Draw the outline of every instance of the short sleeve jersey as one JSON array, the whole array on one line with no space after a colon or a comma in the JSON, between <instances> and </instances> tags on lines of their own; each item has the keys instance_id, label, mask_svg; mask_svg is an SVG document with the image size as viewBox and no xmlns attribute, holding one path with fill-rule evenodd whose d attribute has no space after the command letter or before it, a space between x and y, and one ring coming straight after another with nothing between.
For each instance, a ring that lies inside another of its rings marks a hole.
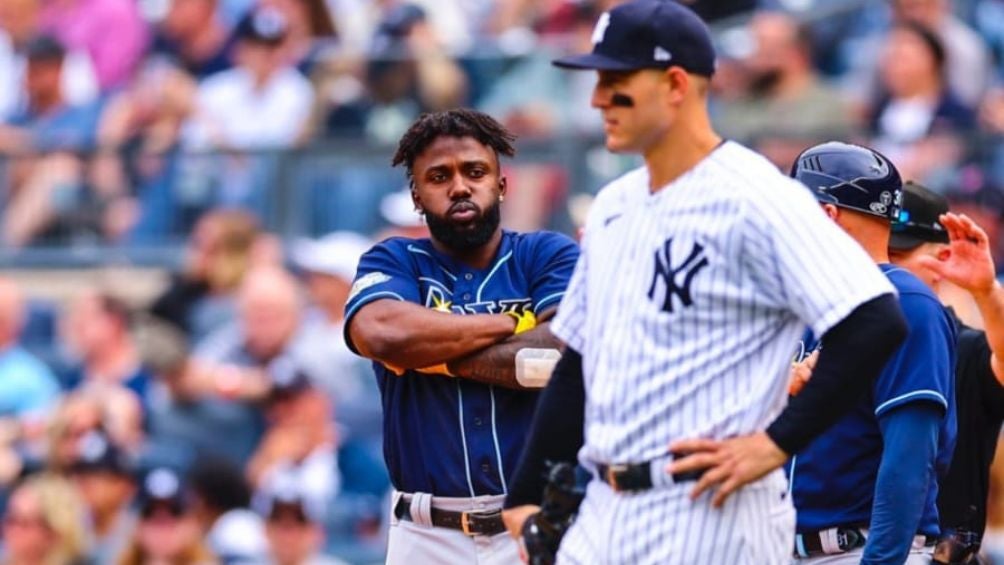
<instances>
[{"instance_id":1,"label":"short sleeve jersey","mask_svg":"<svg viewBox=\"0 0 1004 565\"><path fill-rule=\"evenodd\" d=\"M854 408L793 458L787 469L797 515L798 532L817 531L832 527L856 525L865 527L869 524L883 445L879 420L898 407L914 402L932 402L945 410L939 431L935 475L930 477L924 513L917 534L933 535L939 534L939 519L936 505L939 477L944 477L950 463L956 435L954 370L955 364L955 327L947 312L927 286L906 270L886 264L882 268L899 293L900 304L909 326L909 336L886 365L870 391Z\"/></svg>"},{"instance_id":2,"label":"short sleeve jersey","mask_svg":"<svg viewBox=\"0 0 1004 565\"><path fill-rule=\"evenodd\" d=\"M764 430L784 407L792 347L808 324L821 335L864 302L895 291L861 247L829 220L804 186L782 174L763 157L734 142L725 142L690 170L656 192L650 190L647 169L636 169L602 189L588 217L580 260L552 327L554 333L582 355L586 390L585 443L578 457L585 464L638 463L664 457L670 441L687 438L722 438Z\"/></svg>"},{"instance_id":3,"label":"short sleeve jersey","mask_svg":"<svg viewBox=\"0 0 1004 565\"><path fill-rule=\"evenodd\" d=\"M507 478L513 476L539 394L535 391L506 389L461 378L407 372L399 377L378 362L373 365L381 391L384 416L384 453L393 485L403 492L424 492L439 496L458 497L507 494ZM429 239L392 238L377 245L362 256L346 308L346 341L356 351L347 333L355 315L370 302L383 299L401 300L457 315L529 310L539 314L559 306L578 256L578 245L566 236L550 232L517 233L504 230L497 256L485 270L475 270L435 250Z\"/></svg>"}]
</instances>

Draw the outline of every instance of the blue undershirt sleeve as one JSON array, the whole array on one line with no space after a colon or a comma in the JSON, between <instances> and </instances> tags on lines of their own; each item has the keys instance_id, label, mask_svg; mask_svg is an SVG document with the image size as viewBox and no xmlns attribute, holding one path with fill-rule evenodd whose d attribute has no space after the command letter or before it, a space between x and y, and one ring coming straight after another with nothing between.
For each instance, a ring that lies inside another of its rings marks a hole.
<instances>
[{"instance_id":1,"label":"blue undershirt sleeve","mask_svg":"<svg viewBox=\"0 0 1004 565\"><path fill-rule=\"evenodd\" d=\"M892 409L879 418L884 447L877 478L869 531L861 565L900 564L906 560L914 537L917 533L927 498L927 490L934 476L940 423L945 413L943 407L933 402L915 401Z\"/></svg>"}]
</instances>

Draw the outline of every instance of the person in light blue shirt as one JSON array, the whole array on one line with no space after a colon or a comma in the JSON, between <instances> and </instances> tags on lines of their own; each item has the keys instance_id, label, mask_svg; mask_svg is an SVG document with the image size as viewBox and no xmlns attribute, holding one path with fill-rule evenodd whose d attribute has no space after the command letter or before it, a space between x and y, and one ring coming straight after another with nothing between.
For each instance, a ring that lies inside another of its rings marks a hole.
<instances>
[{"instance_id":1,"label":"person in light blue shirt","mask_svg":"<svg viewBox=\"0 0 1004 565\"><path fill-rule=\"evenodd\" d=\"M32 419L42 417L53 407L59 396L59 388L55 377L49 368L18 344L25 315L23 296L17 285L9 279L0 278L0 418Z\"/></svg>"}]
</instances>

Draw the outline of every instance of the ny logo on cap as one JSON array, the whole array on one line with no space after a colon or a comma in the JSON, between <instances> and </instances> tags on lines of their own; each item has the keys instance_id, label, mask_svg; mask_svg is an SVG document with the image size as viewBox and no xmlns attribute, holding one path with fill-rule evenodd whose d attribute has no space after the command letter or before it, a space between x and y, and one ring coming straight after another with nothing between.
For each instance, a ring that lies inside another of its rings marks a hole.
<instances>
[{"instance_id":1,"label":"ny logo on cap","mask_svg":"<svg viewBox=\"0 0 1004 565\"><path fill-rule=\"evenodd\" d=\"M610 23L610 14L606 12L601 15L596 24L592 36L592 43L595 45L601 43L603 40L607 29Z\"/></svg>"},{"instance_id":2,"label":"ny logo on cap","mask_svg":"<svg viewBox=\"0 0 1004 565\"><path fill-rule=\"evenodd\" d=\"M656 61L664 62L666 61L670 61L672 57L671 53L662 47L657 45L654 49L653 58Z\"/></svg>"}]
</instances>

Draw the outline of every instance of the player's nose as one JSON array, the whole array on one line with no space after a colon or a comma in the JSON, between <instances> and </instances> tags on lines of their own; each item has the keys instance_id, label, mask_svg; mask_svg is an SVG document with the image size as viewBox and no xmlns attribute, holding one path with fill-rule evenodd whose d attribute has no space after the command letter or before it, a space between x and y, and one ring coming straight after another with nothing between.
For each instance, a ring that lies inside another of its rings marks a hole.
<instances>
[{"instance_id":1,"label":"player's nose","mask_svg":"<svg viewBox=\"0 0 1004 565\"><path fill-rule=\"evenodd\" d=\"M451 199L461 199L469 197L472 193L472 189L465 180L462 175L456 175L449 189L449 195Z\"/></svg>"},{"instance_id":2,"label":"player's nose","mask_svg":"<svg viewBox=\"0 0 1004 565\"><path fill-rule=\"evenodd\" d=\"M611 103L613 92L610 88L599 83L594 87L591 99L591 105L592 107L601 109L609 107Z\"/></svg>"}]
</instances>

